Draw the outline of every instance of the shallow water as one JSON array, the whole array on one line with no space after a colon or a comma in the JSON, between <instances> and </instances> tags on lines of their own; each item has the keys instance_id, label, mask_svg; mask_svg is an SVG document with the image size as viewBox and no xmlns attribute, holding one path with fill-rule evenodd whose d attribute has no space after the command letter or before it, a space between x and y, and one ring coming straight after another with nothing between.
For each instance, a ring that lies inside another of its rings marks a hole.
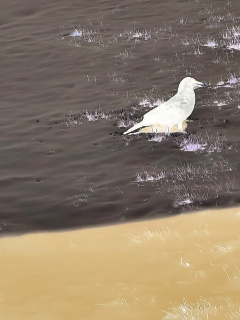
<instances>
[{"instance_id":1,"label":"shallow water","mask_svg":"<svg viewBox=\"0 0 240 320\"><path fill-rule=\"evenodd\" d=\"M239 80L236 75L238 71L239 51L228 48L233 36L238 40L237 30L230 27L239 25L239 1L210 1L206 4L200 1L120 1L98 1L93 4L88 1L41 1L41 5L35 1L3 1L1 2L2 16L0 21L1 35L0 61L2 80L0 84L1 100L0 134L1 169L0 186L0 210L1 232L22 232L68 228L174 214L186 210L212 206L223 206L239 203L238 168L239 155L237 143L239 139L238 125L239 121ZM189 139L186 143L183 137L153 137L145 135L128 139L120 134L127 129L118 125L130 125L139 119L150 107L148 103L169 98L175 91L180 80L188 75L211 84L205 89L198 90L196 108L192 116L194 121L188 124ZM154 170L172 172L166 179L145 181L144 172L151 176ZM176 171L171 171L172 166L187 170L185 165L192 166L191 179L176 178ZM74 29L78 29L81 36L70 36ZM212 48L210 41L215 41L216 48ZM231 78L230 71L236 81L227 81ZM223 84L215 87L220 80L224 80ZM190 147L198 152L188 152ZM204 180L203 171L208 172Z\"/></svg>"},{"instance_id":2,"label":"shallow water","mask_svg":"<svg viewBox=\"0 0 240 320\"><path fill-rule=\"evenodd\" d=\"M239 319L240 245L240 221L239 208L207 211L173 217L136 223L67 232L39 233L15 237L3 237L0 242L1 269L0 276L0 307L1 315L5 320L20 319L77 319L81 318L98 320L109 319L179 319L202 319Z\"/></svg>"}]
</instances>

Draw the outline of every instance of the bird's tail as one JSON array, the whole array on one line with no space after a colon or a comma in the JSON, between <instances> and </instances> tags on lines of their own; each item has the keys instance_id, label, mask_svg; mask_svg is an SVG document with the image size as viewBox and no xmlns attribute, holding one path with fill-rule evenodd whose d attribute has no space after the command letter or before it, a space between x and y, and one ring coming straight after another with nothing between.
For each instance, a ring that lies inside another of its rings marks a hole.
<instances>
[{"instance_id":1,"label":"bird's tail","mask_svg":"<svg viewBox=\"0 0 240 320\"><path fill-rule=\"evenodd\" d=\"M139 130L138 129L142 128L143 127L145 126L141 123L143 122L141 122L135 125L131 128L124 132L123 134L133 134L138 132L134 132Z\"/></svg>"}]
</instances>

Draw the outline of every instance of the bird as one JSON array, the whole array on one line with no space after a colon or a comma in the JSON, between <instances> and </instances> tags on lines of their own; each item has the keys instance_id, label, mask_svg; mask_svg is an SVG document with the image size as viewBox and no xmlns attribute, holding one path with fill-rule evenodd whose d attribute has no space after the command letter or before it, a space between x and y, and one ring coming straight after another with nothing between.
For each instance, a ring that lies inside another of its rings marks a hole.
<instances>
[{"instance_id":1,"label":"bird","mask_svg":"<svg viewBox=\"0 0 240 320\"><path fill-rule=\"evenodd\" d=\"M167 101L162 104L146 113L143 117L142 121L126 131L122 134L136 134L141 129L145 127L151 127L154 133L156 127L160 125L167 128L167 132L170 133L172 127L177 125L178 131L185 133L183 126L183 122L190 116L193 111L195 104L195 94L194 90L201 87L205 87L206 84L198 81L191 77L185 77L179 84L177 93Z\"/></svg>"}]
</instances>

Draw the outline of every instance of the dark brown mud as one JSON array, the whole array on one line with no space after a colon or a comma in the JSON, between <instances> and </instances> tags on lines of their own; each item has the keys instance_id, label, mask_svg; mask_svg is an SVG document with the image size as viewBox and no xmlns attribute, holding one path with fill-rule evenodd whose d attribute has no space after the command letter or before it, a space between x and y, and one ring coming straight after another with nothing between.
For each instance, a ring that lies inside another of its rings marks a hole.
<instances>
[{"instance_id":1,"label":"dark brown mud","mask_svg":"<svg viewBox=\"0 0 240 320\"><path fill-rule=\"evenodd\" d=\"M240 201L239 133L240 113L240 80L239 76L240 34L239 1L167 1L100 1L94 3L87 1L59 1L55 2L41 1L41 7L37 1L5 1L1 3L0 27L1 31L0 63L2 79L0 86L1 97L0 138L0 220L2 233L74 228L170 215L189 210L211 207L223 207L237 205ZM121 134L142 116L158 99L166 100L176 92L178 84L186 75L208 83L207 87L196 91L196 105L187 128L187 135L173 135L166 137L144 134L134 137L126 137Z\"/></svg>"}]
</instances>

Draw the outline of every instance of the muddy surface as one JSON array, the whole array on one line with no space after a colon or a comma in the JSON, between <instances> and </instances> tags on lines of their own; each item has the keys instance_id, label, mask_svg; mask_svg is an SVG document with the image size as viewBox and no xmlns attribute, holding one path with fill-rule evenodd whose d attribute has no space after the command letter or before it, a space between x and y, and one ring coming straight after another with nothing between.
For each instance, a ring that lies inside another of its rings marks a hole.
<instances>
[{"instance_id":1,"label":"muddy surface","mask_svg":"<svg viewBox=\"0 0 240 320\"><path fill-rule=\"evenodd\" d=\"M1 97L0 144L1 159L0 164L0 213L1 233L74 228L170 215L189 210L215 206L223 207L240 203L239 131L240 113L240 79L239 75L240 33L239 1L182 1L172 0L164 3L157 1L98 1L93 4L88 1L40 1L10 1L2 0L0 25L1 31L0 63L2 79L0 86ZM208 87L196 90L196 106L188 124L186 135L174 134L169 136L145 134L127 137L121 134L129 127L141 119L142 115L153 107L175 94L178 84L186 75L208 83Z\"/></svg>"}]
</instances>

